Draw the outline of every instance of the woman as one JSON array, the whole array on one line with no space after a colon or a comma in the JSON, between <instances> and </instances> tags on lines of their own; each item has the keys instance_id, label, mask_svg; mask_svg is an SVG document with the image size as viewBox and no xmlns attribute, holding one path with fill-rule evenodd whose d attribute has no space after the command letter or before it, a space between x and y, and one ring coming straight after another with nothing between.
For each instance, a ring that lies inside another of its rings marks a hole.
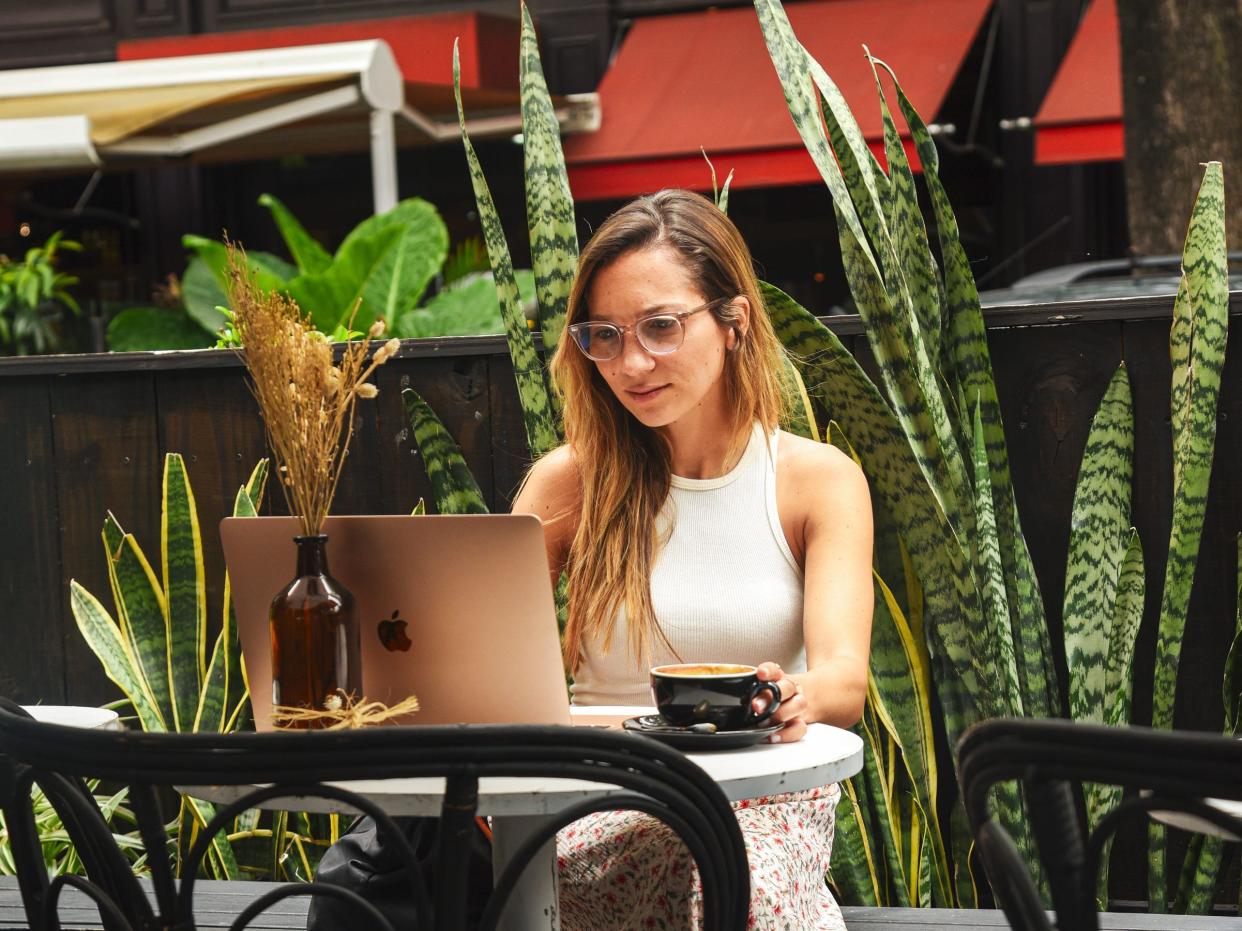
<instances>
[{"instance_id":1,"label":"woman","mask_svg":"<svg viewBox=\"0 0 1242 931\"><path fill-rule=\"evenodd\" d=\"M783 409L782 350L765 311L747 248L732 222L704 197L670 189L625 205L602 224L581 254L569 304L566 334L551 364L564 406L566 444L536 462L513 507L543 519L552 578L568 570L569 600L564 646L577 704L650 704L648 668L670 662L740 662L758 666L760 678L777 683L783 699L772 719L785 725L771 741L799 741L812 721L850 726L860 718L865 696L872 602L872 529L868 489L860 469L837 449L779 430ZM559 837L562 921L565 928L679 927L698 920L699 904L686 852L656 823L632 813L609 813L579 822ZM825 883L837 789L833 786L736 805L752 866L751 927L843 928Z\"/></svg>"}]
</instances>

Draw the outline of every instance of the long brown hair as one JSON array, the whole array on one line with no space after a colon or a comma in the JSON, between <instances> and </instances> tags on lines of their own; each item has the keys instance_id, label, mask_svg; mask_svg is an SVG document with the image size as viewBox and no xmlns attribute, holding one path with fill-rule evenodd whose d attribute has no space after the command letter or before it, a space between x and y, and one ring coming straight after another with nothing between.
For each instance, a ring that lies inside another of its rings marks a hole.
<instances>
[{"instance_id":1,"label":"long brown hair","mask_svg":"<svg viewBox=\"0 0 1242 931\"><path fill-rule=\"evenodd\" d=\"M582 482L581 511L568 556L569 600L563 651L568 668L576 669L589 637L609 648L621 607L628 618L628 646L634 658L648 660L654 639L663 639L651 602L650 575L660 543L656 519L671 486L671 454L664 437L635 420L622 406L593 363L581 353L566 334L553 358L552 371L563 405L566 443L571 447ZM669 247L678 253L706 300L744 296L752 308L744 335L739 326L739 310L729 302L712 311L720 325L736 331L735 351L727 353L724 373L726 397L733 416L731 449L738 450L756 421L770 434L784 415L782 349L765 310L747 246L733 223L705 197L686 191L664 190L635 200L615 212L599 228L581 253L567 311L567 325L587 319L586 297L596 274L625 254L644 248Z\"/></svg>"}]
</instances>

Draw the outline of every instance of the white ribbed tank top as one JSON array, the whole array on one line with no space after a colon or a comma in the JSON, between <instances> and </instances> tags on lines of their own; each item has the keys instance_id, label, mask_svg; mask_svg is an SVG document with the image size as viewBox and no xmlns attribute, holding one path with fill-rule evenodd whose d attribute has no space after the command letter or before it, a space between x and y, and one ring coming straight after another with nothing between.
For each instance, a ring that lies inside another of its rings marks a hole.
<instances>
[{"instance_id":1,"label":"white ribbed tank top","mask_svg":"<svg viewBox=\"0 0 1242 931\"><path fill-rule=\"evenodd\" d=\"M767 438L758 423L738 464L724 476L698 480L672 475L670 494L658 516L665 541L656 558L651 578L651 591L656 616L673 650L657 640L650 663L641 663L630 654L624 608L618 618L610 645L588 640L571 689L575 705L650 704L649 666L678 662L779 663L786 672L805 672L802 574L785 539L776 507L777 432Z\"/></svg>"}]
</instances>

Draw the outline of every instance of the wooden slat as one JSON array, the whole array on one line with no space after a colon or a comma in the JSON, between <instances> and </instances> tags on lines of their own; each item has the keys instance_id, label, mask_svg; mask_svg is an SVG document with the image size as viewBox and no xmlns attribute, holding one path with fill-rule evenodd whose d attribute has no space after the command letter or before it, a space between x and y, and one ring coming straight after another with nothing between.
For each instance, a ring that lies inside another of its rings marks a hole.
<instances>
[{"instance_id":1,"label":"wooden slat","mask_svg":"<svg viewBox=\"0 0 1242 931\"><path fill-rule=\"evenodd\" d=\"M948 929L1009 928L1004 913L996 910L842 907L842 913L849 929L905 931L941 931ZM1099 914L1100 931L1235 931L1240 926L1237 918L1221 916L1155 915L1143 913L1129 913L1112 912Z\"/></svg>"},{"instance_id":2,"label":"wooden slat","mask_svg":"<svg viewBox=\"0 0 1242 931\"><path fill-rule=\"evenodd\" d=\"M62 553L62 575L58 578L31 579L25 584L55 586L65 592L70 578L79 581L111 610L112 602L100 532L107 512L110 508L127 532L134 533L153 566L159 566L160 483L163 466L159 456L152 375L144 373L85 378L67 377L53 380L50 392L55 460L44 464L56 474ZM105 677L98 662L86 646L69 616L64 644L66 700L80 704L97 704L118 699L119 692Z\"/></svg>"},{"instance_id":3,"label":"wooden slat","mask_svg":"<svg viewBox=\"0 0 1242 931\"><path fill-rule=\"evenodd\" d=\"M55 703L65 700L65 670L61 657L66 636L77 632L66 630L64 586L51 581L62 578L56 481L51 435L51 416L47 377L14 379L4 384L0 416L0 512L4 517L4 532L0 534L0 592L5 592L5 610L8 620L4 663L0 663L0 693L17 701Z\"/></svg>"}]
</instances>

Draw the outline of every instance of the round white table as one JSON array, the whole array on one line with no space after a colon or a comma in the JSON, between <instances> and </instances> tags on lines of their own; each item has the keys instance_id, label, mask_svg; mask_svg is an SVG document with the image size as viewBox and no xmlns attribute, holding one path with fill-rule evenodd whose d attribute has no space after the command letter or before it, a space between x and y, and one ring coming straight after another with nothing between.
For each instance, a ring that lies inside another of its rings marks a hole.
<instances>
[{"instance_id":1,"label":"round white table","mask_svg":"<svg viewBox=\"0 0 1242 931\"><path fill-rule=\"evenodd\" d=\"M841 781L860 771L863 760L863 743L857 735L833 726L812 724L805 739L795 743L763 743L744 749L686 754L717 782L730 801L804 790ZM478 780L478 813L492 818L494 876L499 877L525 839L551 816L572 803L627 791L615 786L562 778L489 777ZM506 931L559 928L556 876L555 842L549 842L529 864L509 900L501 926ZM369 798L390 815L439 816L445 780L440 777L355 781L336 784ZM319 798L285 797L265 802L262 807L312 812L342 811L340 803ZM182 793L227 804L254 788L246 786L182 787ZM583 716L651 714L652 708L594 707L573 710Z\"/></svg>"}]
</instances>

